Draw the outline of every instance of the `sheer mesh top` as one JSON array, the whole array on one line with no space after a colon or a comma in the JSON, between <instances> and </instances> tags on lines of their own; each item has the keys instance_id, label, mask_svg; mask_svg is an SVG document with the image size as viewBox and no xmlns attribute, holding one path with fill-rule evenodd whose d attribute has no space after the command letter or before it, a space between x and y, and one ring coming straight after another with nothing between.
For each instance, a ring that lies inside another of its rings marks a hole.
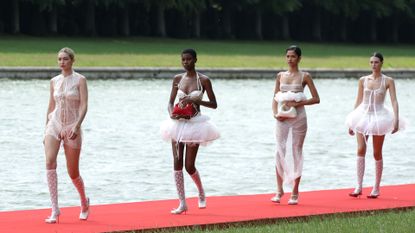
<instances>
[{"instance_id":1,"label":"sheer mesh top","mask_svg":"<svg viewBox=\"0 0 415 233\"><path fill-rule=\"evenodd\" d=\"M57 121L63 125L69 125L77 122L79 115L80 98L79 87L80 79L84 77L75 72L70 75L65 78L62 74L55 77L52 80L54 88L54 92L53 94L55 102L55 108L51 114L51 118Z\"/></svg>"},{"instance_id":2,"label":"sheer mesh top","mask_svg":"<svg viewBox=\"0 0 415 233\"><path fill-rule=\"evenodd\" d=\"M293 83L289 84L280 83L280 91L283 92L289 92L287 91L296 92L303 92L304 90L304 88L302 84L303 82L304 77L304 73L302 72L301 71L299 77L297 76L293 78L295 79ZM289 75L287 74L289 73L285 72L281 75Z\"/></svg>"},{"instance_id":3,"label":"sheer mesh top","mask_svg":"<svg viewBox=\"0 0 415 233\"><path fill-rule=\"evenodd\" d=\"M364 88L363 99L362 103L365 108L370 112L372 112L380 109L384 107L384 102L386 93L386 89L385 78L383 74L382 75L379 81L379 87L374 89L372 89L368 88L367 83L371 76L368 76L364 77L364 84L363 82Z\"/></svg>"}]
</instances>

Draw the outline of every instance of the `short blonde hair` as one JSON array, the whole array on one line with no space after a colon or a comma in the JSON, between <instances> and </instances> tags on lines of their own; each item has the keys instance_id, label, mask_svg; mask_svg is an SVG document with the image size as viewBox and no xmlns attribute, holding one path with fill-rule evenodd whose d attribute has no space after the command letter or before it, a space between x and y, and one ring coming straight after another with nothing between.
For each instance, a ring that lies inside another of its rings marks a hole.
<instances>
[{"instance_id":1,"label":"short blonde hair","mask_svg":"<svg viewBox=\"0 0 415 233\"><path fill-rule=\"evenodd\" d=\"M74 60L75 56L75 52L70 48L69 47L65 47L61 49L58 53L58 54L60 53L64 53L68 54L68 56L72 59L70 60Z\"/></svg>"}]
</instances>

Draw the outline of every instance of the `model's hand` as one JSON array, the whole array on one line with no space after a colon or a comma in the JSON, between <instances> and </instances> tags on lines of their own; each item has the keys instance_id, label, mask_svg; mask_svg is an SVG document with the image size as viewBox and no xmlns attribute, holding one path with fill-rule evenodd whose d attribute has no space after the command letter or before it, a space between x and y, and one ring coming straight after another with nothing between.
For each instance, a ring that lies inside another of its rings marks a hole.
<instances>
[{"instance_id":1,"label":"model's hand","mask_svg":"<svg viewBox=\"0 0 415 233\"><path fill-rule=\"evenodd\" d=\"M69 139L74 140L80 133L80 127L76 126L74 126L70 132L69 137Z\"/></svg>"},{"instance_id":2,"label":"model's hand","mask_svg":"<svg viewBox=\"0 0 415 233\"><path fill-rule=\"evenodd\" d=\"M354 136L355 134L355 132L350 128L349 127L348 132L350 136Z\"/></svg>"},{"instance_id":3,"label":"model's hand","mask_svg":"<svg viewBox=\"0 0 415 233\"><path fill-rule=\"evenodd\" d=\"M287 118L275 115L274 114L274 118L279 121L283 121L287 119Z\"/></svg>"}]
</instances>

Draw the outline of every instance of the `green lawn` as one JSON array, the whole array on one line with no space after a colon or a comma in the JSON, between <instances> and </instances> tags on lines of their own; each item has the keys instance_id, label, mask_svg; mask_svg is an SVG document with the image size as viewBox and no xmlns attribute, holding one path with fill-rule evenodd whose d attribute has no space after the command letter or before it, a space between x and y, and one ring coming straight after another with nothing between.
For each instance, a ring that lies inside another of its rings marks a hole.
<instances>
[{"instance_id":1,"label":"green lawn","mask_svg":"<svg viewBox=\"0 0 415 233\"><path fill-rule=\"evenodd\" d=\"M331 215L320 217L309 217L308 219L286 220L280 220L279 222L273 223L242 224L225 227L210 227L204 230L194 228L178 230L161 230L155 232L166 233L179 233L238 233L297 233L301 232L308 233L391 233L404 233L415 232L415 208L403 211L372 212L356 214Z\"/></svg>"},{"instance_id":2,"label":"green lawn","mask_svg":"<svg viewBox=\"0 0 415 233\"><path fill-rule=\"evenodd\" d=\"M285 48L292 44L298 44L303 50L302 67L311 68L368 68L368 59L372 52L379 51L383 53L385 58L385 68L415 68L415 45L386 45L372 44L360 45L348 44L285 42L266 41L262 42L254 41L224 41L190 40L150 38L69 38L65 37L43 38L20 36L0 36L0 66L56 66L56 52L62 47L67 46L73 48L77 54L77 66L130 66L153 67L180 67L180 52L185 48L195 48L199 56L198 67L205 67L284 68L285 64L284 56Z\"/></svg>"}]
</instances>

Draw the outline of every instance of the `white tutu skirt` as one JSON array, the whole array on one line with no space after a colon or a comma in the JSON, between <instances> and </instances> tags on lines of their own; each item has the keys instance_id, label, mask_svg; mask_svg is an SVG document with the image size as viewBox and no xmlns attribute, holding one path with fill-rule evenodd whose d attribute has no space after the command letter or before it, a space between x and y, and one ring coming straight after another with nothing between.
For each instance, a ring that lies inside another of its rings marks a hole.
<instances>
[{"instance_id":1,"label":"white tutu skirt","mask_svg":"<svg viewBox=\"0 0 415 233\"><path fill-rule=\"evenodd\" d=\"M355 132L360 133L366 135L384 135L389 133L393 131L394 125L394 115L392 111L387 108L383 106L376 108L376 111L368 109L368 107L363 104L361 104L353 111L347 115L346 120L346 125ZM399 130L403 130L405 127L405 120L401 118L399 120Z\"/></svg>"},{"instance_id":2,"label":"white tutu skirt","mask_svg":"<svg viewBox=\"0 0 415 233\"><path fill-rule=\"evenodd\" d=\"M168 119L162 122L160 128L160 132L163 140L180 142L188 144L194 144L207 145L220 137L220 134L217 128L213 123L209 121L210 117L199 114L198 115L188 120L182 119L178 120Z\"/></svg>"}]
</instances>

